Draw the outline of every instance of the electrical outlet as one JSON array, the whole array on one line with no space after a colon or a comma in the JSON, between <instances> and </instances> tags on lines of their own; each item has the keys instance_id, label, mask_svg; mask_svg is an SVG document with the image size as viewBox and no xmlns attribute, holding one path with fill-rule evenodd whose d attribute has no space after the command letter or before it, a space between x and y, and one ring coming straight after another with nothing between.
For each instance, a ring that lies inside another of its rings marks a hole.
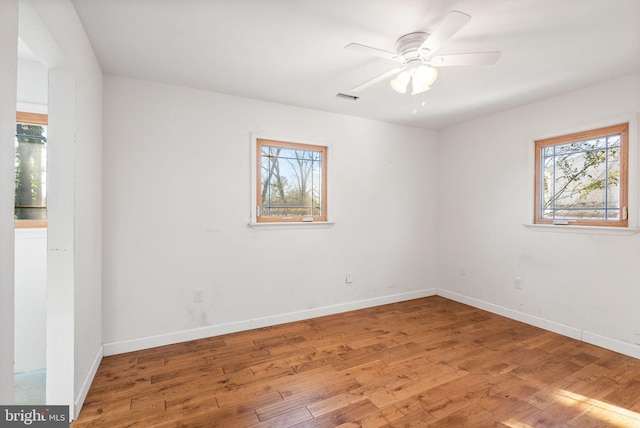
<instances>
[{"instance_id":1,"label":"electrical outlet","mask_svg":"<svg viewBox=\"0 0 640 428\"><path fill-rule=\"evenodd\" d=\"M200 289L196 289L198 290L194 290L193 295L193 302L197 303L198 302L203 302L204 300L204 290Z\"/></svg>"},{"instance_id":2,"label":"electrical outlet","mask_svg":"<svg viewBox=\"0 0 640 428\"><path fill-rule=\"evenodd\" d=\"M465 267L463 266L459 266L459 273L461 276L465 276L467 275L467 271Z\"/></svg>"},{"instance_id":3,"label":"electrical outlet","mask_svg":"<svg viewBox=\"0 0 640 428\"><path fill-rule=\"evenodd\" d=\"M347 272L345 278L346 283L352 283L353 281L353 277L351 272Z\"/></svg>"}]
</instances>

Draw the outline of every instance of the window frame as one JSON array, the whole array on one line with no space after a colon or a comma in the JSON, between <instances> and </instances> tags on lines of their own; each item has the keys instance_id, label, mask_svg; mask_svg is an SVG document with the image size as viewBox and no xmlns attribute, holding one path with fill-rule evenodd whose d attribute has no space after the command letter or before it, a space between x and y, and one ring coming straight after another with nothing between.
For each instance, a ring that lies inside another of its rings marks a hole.
<instances>
[{"instance_id":1,"label":"window frame","mask_svg":"<svg viewBox=\"0 0 640 428\"><path fill-rule=\"evenodd\" d=\"M629 122L612 125L543 139L535 140L534 219L534 224L551 225L559 224L566 225L628 228L629 222ZM572 219L565 222L542 217L543 211L543 194L542 187L543 183L542 162L542 152L544 148L552 146L562 145L613 135L620 134L620 197L619 201L620 207L620 218L616 220L606 220Z\"/></svg>"},{"instance_id":2,"label":"window frame","mask_svg":"<svg viewBox=\"0 0 640 428\"><path fill-rule=\"evenodd\" d=\"M16 111L16 124L21 123L26 124L41 125L48 126L48 114L20 111ZM14 220L14 228L18 229L35 228L48 228L48 220Z\"/></svg>"},{"instance_id":3,"label":"window frame","mask_svg":"<svg viewBox=\"0 0 640 428\"><path fill-rule=\"evenodd\" d=\"M255 136L252 138L254 145L253 155L255 160L253 171L254 178L252 187L254 188L252 199L252 223L265 225L270 224L298 224L329 223L328 210L329 205L328 200L328 155L329 149L328 145L298 141L294 142L287 139L274 138L259 136ZM262 216L262 203L261 199L262 181L261 167L262 169L262 151L263 146L312 151L318 151L322 153L321 199L322 214L318 216Z\"/></svg>"}]
</instances>

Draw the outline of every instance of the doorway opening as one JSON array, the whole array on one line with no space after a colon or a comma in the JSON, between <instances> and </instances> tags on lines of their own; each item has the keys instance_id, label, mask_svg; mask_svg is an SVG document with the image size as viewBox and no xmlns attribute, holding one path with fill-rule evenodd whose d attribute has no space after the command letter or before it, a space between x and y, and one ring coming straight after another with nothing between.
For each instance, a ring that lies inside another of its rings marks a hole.
<instances>
[{"instance_id":1,"label":"doorway opening","mask_svg":"<svg viewBox=\"0 0 640 428\"><path fill-rule=\"evenodd\" d=\"M16 125L15 200L15 237L14 366L14 403L25 405L46 405L46 359L47 237L46 194L47 182L46 169L47 163L48 87L47 70L21 39L18 51L18 79Z\"/></svg>"}]
</instances>

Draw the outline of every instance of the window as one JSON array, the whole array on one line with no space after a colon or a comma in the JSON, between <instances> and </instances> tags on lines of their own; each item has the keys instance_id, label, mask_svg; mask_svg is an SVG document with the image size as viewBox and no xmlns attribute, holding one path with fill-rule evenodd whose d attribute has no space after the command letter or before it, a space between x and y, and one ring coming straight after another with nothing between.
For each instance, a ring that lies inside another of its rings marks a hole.
<instances>
[{"instance_id":1,"label":"window","mask_svg":"<svg viewBox=\"0 0 640 428\"><path fill-rule=\"evenodd\" d=\"M628 181L627 161L628 151L628 123L541 140L535 142L535 171L535 223L564 224L627 227L628 223L627 191Z\"/></svg>"},{"instance_id":2,"label":"window","mask_svg":"<svg viewBox=\"0 0 640 428\"><path fill-rule=\"evenodd\" d=\"M262 139L256 139L257 170L256 177L256 222L282 222L327 221L327 181L326 177L327 161L327 147L318 145L312 145Z\"/></svg>"},{"instance_id":3,"label":"window","mask_svg":"<svg viewBox=\"0 0 640 428\"><path fill-rule=\"evenodd\" d=\"M44 114L16 112L16 130L15 145L16 149L15 168L15 190L14 213L15 225L20 228L29 227L47 227L46 200L46 177L47 131L48 117Z\"/></svg>"}]
</instances>

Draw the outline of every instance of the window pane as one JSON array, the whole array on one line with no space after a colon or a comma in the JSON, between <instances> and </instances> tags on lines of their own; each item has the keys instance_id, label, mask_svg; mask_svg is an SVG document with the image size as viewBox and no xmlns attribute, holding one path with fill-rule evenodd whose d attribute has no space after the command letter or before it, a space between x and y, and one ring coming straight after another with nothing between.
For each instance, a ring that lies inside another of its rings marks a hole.
<instances>
[{"instance_id":1,"label":"window pane","mask_svg":"<svg viewBox=\"0 0 640 428\"><path fill-rule=\"evenodd\" d=\"M46 220L46 127L41 125L17 124L16 131L15 190L15 219L24 220Z\"/></svg>"},{"instance_id":2,"label":"window pane","mask_svg":"<svg viewBox=\"0 0 640 428\"><path fill-rule=\"evenodd\" d=\"M620 219L620 147L621 135L611 135L571 143L546 146L541 149L541 218L566 219L613 220Z\"/></svg>"},{"instance_id":3,"label":"window pane","mask_svg":"<svg viewBox=\"0 0 640 428\"><path fill-rule=\"evenodd\" d=\"M282 217L299 217L308 216L312 215L312 210L308 208L296 207L298 208L288 207L283 208L279 207L272 207L268 210L269 214L265 216Z\"/></svg>"},{"instance_id":4,"label":"window pane","mask_svg":"<svg viewBox=\"0 0 640 428\"><path fill-rule=\"evenodd\" d=\"M621 142L621 138L620 135L614 135L608 137L608 147L620 147Z\"/></svg>"},{"instance_id":5,"label":"window pane","mask_svg":"<svg viewBox=\"0 0 640 428\"><path fill-rule=\"evenodd\" d=\"M546 158L554 156L554 151L555 147L553 146L548 146L550 147L545 147L543 150L543 156Z\"/></svg>"},{"instance_id":6,"label":"window pane","mask_svg":"<svg viewBox=\"0 0 640 428\"><path fill-rule=\"evenodd\" d=\"M577 209L567 209L565 210L559 210L555 211L555 219L581 219L600 220L604 220L606 215L606 210L599 210Z\"/></svg>"},{"instance_id":7,"label":"window pane","mask_svg":"<svg viewBox=\"0 0 640 428\"><path fill-rule=\"evenodd\" d=\"M261 216L272 217L295 217L318 216L323 216L322 198L323 192L322 186L323 180L323 158L322 151L262 145L261 150L261 193L260 197L261 207Z\"/></svg>"},{"instance_id":8,"label":"window pane","mask_svg":"<svg viewBox=\"0 0 640 428\"><path fill-rule=\"evenodd\" d=\"M604 138L600 138L588 140L580 144L580 149L586 151L588 150L605 149L607 148L607 139L606 137Z\"/></svg>"},{"instance_id":9,"label":"window pane","mask_svg":"<svg viewBox=\"0 0 640 428\"><path fill-rule=\"evenodd\" d=\"M609 169L607 179L607 201L606 199L607 208L614 209L620 208L620 148L608 149L608 155ZM617 211L616 216L620 214Z\"/></svg>"},{"instance_id":10,"label":"window pane","mask_svg":"<svg viewBox=\"0 0 640 428\"><path fill-rule=\"evenodd\" d=\"M552 211L548 211L553 207L553 202L554 188L553 184L555 181L555 158L549 157L544 160L542 176L543 174L542 187L542 207L544 211L544 217L553 217Z\"/></svg>"}]
</instances>

